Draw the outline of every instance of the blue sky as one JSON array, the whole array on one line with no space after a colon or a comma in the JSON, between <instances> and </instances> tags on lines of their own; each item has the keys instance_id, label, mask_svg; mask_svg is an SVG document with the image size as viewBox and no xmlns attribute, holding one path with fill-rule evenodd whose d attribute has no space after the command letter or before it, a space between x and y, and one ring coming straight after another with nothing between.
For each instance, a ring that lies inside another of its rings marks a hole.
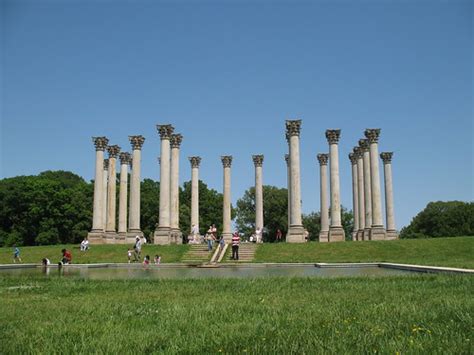
<instances>
[{"instance_id":1,"label":"blue sky","mask_svg":"<svg viewBox=\"0 0 474 355\"><path fill-rule=\"evenodd\" d=\"M380 151L394 151L393 167L396 223L400 229L431 200L473 200L473 6L471 1L256 1L17 1L3 0L1 10L1 178L59 169L70 170L90 180L94 175L94 150L90 136L104 135L129 152L128 134L142 134L147 138L143 149L142 176L159 180L159 137L154 126L159 123L171 123L184 137L181 153L181 183L190 179L189 155L202 155L201 177L210 187L222 191L222 166L219 155L234 155L232 170L232 197L234 202L255 182L251 154L265 154L264 183L286 188L286 167L283 157L287 150L283 121L290 118L302 118L301 156L303 212L319 211L319 180L316 154L329 150L324 134L327 128L341 128L340 157L342 204L351 208L351 169L347 155L366 128L381 128Z\"/></svg>"}]
</instances>

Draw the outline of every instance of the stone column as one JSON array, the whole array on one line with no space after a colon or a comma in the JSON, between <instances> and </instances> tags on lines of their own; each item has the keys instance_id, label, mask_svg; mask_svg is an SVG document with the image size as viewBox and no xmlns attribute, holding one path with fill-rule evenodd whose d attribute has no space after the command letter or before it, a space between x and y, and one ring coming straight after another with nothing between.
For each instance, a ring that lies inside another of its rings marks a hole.
<instances>
[{"instance_id":1,"label":"stone column","mask_svg":"<svg viewBox=\"0 0 474 355\"><path fill-rule=\"evenodd\" d=\"M131 243L135 242L136 236L143 237L143 233L141 230L140 222L141 200L140 196L141 192L141 152L145 139L142 135L135 135L133 136L129 136L129 140L132 148L132 156L130 160L131 169L130 184L129 218L129 223L127 237L127 241Z\"/></svg>"},{"instance_id":2,"label":"stone column","mask_svg":"<svg viewBox=\"0 0 474 355\"><path fill-rule=\"evenodd\" d=\"M398 239L398 233L396 229L395 223L394 210L393 195L392 172L391 164L393 152L383 152L379 155L383 161L384 165L384 172L385 192L386 214L386 226L387 228L386 233L387 239Z\"/></svg>"},{"instance_id":3,"label":"stone column","mask_svg":"<svg viewBox=\"0 0 474 355\"><path fill-rule=\"evenodd\" d=\"M230 242L232 236L231 229L231 172L232 156L221 156L221 160L223 165L224 170L223 189L223 230L222 235L224 239L227 243Z\"/></svg>"},{"instance_id":4,"label":"stone column","mask_svg":"<svg viewBox=\"0 0 474 355\"><path fill-rule=\"evenodd\" d=\"M131 157L130 153L126 152L122 152L119 156L121 165L120 170L120 179L119 202L119 213L118 238L122 243L126 243L127 227L127 209L128 205L127 201L128 189L128 168Z\"/></svg>"},{"instance_id":5,"label":"stone column","mask_svg":"<svg viewBox=\"0 0 474 355\"><path fill-rule=\"evenodd\" d=\"M353 151L357 158L357 171L358 193L358 202L359 206L358 210L359 214L358 219L358 224L357 241L362 241L363 240L365 224L365 207L364 184L363 161L363 150L359 147L354 147Z\"/></svg>"},{"instance_id":6,"label":"stone column","mask_svg":"<svg viewBox=\"0 0 474 355\"><path fill-rule=\"evenodd\" d=\"M199 166L202 158L198 156L188 157L191 165L191 226L196 225L199 231Z\"/></svg>"},{"instance_id":7,"label":"stone column","mask_svg":"<svg viewBox=\"0 0 474 355\"><path fill-rule=\"evenodd\" d=\"M108 188L108 199L107 203L108 207L107 211L108 213L107 217L106 236L106 243L115 243L115 238L117 237L116 228L116 159L119 153L121 148L117 145L112 145L107 148L109 155L109 165Z\"/></svg>"},{"instance_id":8,"label":"stone column","mask_svg":"<svg viewBox=\"0 0 474 355\"><path fill-rule=\"evenodd\" d=\"M286 132L289 138L290 173L291 189L290 187L291 205L291 214L289 232L285 241L292 243L298 243L305 242L303 224L302 226L301 205L300 169L300 153L299 151L300 143L299 139L301 127L301 120L286 120Z\"/></svg>"},{"instance_id":9,"label":"stone column","mask_svg":"<svg viewBox=\"0 0 474 355\"><path fill-rule=\"evenodd\" d=\"M359 147L361 148L363 156L363 166L364 188L364 197L365 207L364 205L365 216L364 229L363 240L370 240L370 234L372 223L372 199L371 186L370 163L370 158L369 145L367 139L359 139Z\"/></svg>"},{"instance_id":10,"label":"stone column","mask_svg":"<svg viewBox=\"0 0 474 355\"><path fill-rule=\"evenodd\" d=\"M183 138L181 134L173 134L170 141L171 147L171 167L170 172L171 176L170 197L170 226L171 230L170 235L170 242L173 244L182 244L182 233L179 227L179 160L180 146Z\"/></svg>"},{"instance_id":11,"label":"stone column","mask_svg":"<svg viewBox=\"0 0 474 355\"><path fill-rule=\"evenodd\" d=\"M328 242L329 228L329 212L327 190L328 192L327 183L327 167L329 158L329 154L318 154L317 156L320 166L320 213L321 229L319 235L319 242Z\"/></svg>"},{"instance_id":12,"label":"stone column","mask_svg":"<svg viewBox=\"0 0 474 355\"><path fill-rule=\"evenodd\" d=\"M91 243L98 244L103 242L102 238L104 229L103 209L102 205L103 203L103 178L104 156L104 151L107 146L109 140L105 137L93 137L92 139L95 146L96 152L95 177L94 184L93 214L92 227L91 232L88 233L88 238Z\"/></svg>"},{"instance_id":13,"label":"stone column","mask_svg":"<svg viewBox=\"0 0 474 355\"><path fill-rule=\"evenodd\" d=\"M160 189L159 212L159 224L154 234L154 244L170 244L170 140L174 130L173 126L169 124L164 125L157 125L157 129L160 135L161 141L160 173Z\"/></svg>"},{"instance_id":14,"label":"stone column","mask_svg":"<svg viewBox=\"0 0 474 355\"><path fill-rule=\"evenodd\" d=\"M350 153L349 158L351 162L352 168L352 181L353 203L353 213L354 219L352 237L353 241L357 240L357 233L359 228L358 224L359 222L358 189L358 180L357 161L357 157L354 153Z\"/></svg>"},{"instance_id":15,"label":"stone column","mask_svg":"<svg viewBox=\"0 0 474 355\"><path fill-rule=\"evenodd\" d=\"M252 158L254 163L255 169L255 205L256 211L255 224L255 228L261 230L263 235L264 220L263 211L263 187L262 168L264 159L264 155L253 155Z\"/></svg>"},{"instance_id":16,"label":"stone column","mask_svg":"<svg viewBox=\"0 0 474 355\"><path fill-rule=\"evenodd\" d=\"M104 158L103 182L103 192L102 207L103 227L103 228L104 233L106 228L107 212L107 196L108 176L109 160Z\"/></svg>"},{"instance_id":17,"label":"stone column","mask_svg":"<svg viewBox=\"0 0 474 355\"><path fill-rule=\"evenodd\" d=\"M289 154L285 154L285 159L287 166L287 196L288 194L287 202L288 206L287 207L287 215L288 213L287 220L287 237L289 234L289 229L291 222L291 176L290 161Z\"/></svg>"},{"instance_id":18,"label":"stone column","mask_svg":"<svg viewBox=\"0 0 474 355\"><path fill-rule=\"evenodd\" d=\"M379 163L378 140L380 133L380 129L366 129L365 133L370 145L370 162L372 203L372 217L371 240L382 240L386 239L386 231L383 225L382 208L380 185Z\"/></svg>"},{"instance_id":19,"label":"stone column","mask_svg":"<svg viewBox=\"0 0 474 355\"><path fill-rule=\"evenodd\" d=\"M340 136L340 129L335 129L333 130L326 130L326 137L329 143L330 165L330 209L331 221L329 231L329 242L345 241L345 233L341 221L340 185L339 172L338 143Z\"/></svg>"}]
</instances>

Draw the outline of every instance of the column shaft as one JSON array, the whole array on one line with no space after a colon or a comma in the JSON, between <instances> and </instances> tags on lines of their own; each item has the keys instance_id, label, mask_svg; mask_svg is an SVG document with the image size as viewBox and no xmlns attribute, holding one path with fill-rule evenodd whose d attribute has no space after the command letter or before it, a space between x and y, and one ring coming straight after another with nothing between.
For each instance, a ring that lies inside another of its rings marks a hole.
<instances>
[{"instance_id":1,"label":"column shaft","mask_svg":"<svg viewBox=\"0 0 474 355\"><path fill-rule=\"evenodd\" d=\"M118 233L125 236L127 232L127 207L128 171L128 162L122 161L120 171L120 180L119 203L119 220Z\"/></svg>"},{"instance_id":2,"label":"column shaft","mask_svg":"<svg viewBox=\"0 0 474 355\"><path fill-rule=\"evenodd\" d=\"M191 190L192 188L191 195L191 225L195 225L199 228L199 167L192 167L192 173Z\"/></svg>"},{"instance_id":3,"label":"column shaft","mask_svg":"<svg viewBox=\"0 0 474 355\"><path fill-rule=\"evenodd\" d=\"M103 190L102 207L103 228L103 229L105 233L106 228L107 214L107 199L108 179L108 166L109 164L108 159L104 159L103 183L103 187L102 192Z\"/></svg>"},{"instance_id":4,"label":"column shaft","mask_svg":"<svg viewBox=\"0 0 474 355\"><path fill-rule=\"evenodd\" d=\"M223 156L222 160L224 168L223 189L223 229L222 236L226 242L230 242L231 236L232 236L231 229L231 168L232 156Z\"/></svg>"},{"instance_id":5,"label":"column shaft","mask_svg":"<svg viewBox=\"0 0 474 355\"><path fill-rule=\"evenodd\" d=\"M262 168L264 157L263 155L255 155L252 157L255 167L255 205L256 209L255 224L255 228L263 232L264 223L263 208L263 176Z\"/></svg>"},{"instance_id":6,"label":"column shaft","mask_svg":"<svg viewBox=\"0 0 474 355\"><path fill-rule=\"evenodd\" d=\"M358 195L359 213L358 220L359 218L357 240L362 242L363 238L365 225L365 203L364 178L363 153L359 151L357 164L358 184Z\"/></svg>"},{"instance_id":7,"label":"column shaft","mask_svg":"<svg viewBox=\"0 0 474 355\"><path fill-rule=\"evenodd\" d=\"M285 158L287 166L287 217L287 234L289 234L289 231L291 223L291 172L289 158L289 154L286 154Z\"/></svg>"},{"instance_id":8,"label":"column shaft","mask_svg":"<svg viewBox=\"0 0 474 355\"><path fill-rule=\"evenodd\" d=\"M357 156L356 158L352 152L349 156L352 166L352 181L353 203L353 214L354 220L352 238L353 240L357 240L357 234L359 227L359 215L358 192L358 181L357 160Z\"/></svg>"},{"instance_id":9,"label":"column shaft","mask_svg":"<svg viewBox=\"0 0 474 355\"><path fill-rule=\"evenodd\" d=\"M141 204L141 185L141 148L145 139L141 136L130 136L129 138L132 145L132 166L130 178L131 179L130 183L129 220L129 227L130 237L134 239L137 235L141 236L143 235L140 224Z\"/></svg>"},{"instance_id":10,"label":"column shaft","mask_svg":"<svg viewBox=\"0 0 474 355\"><path fill-rule=\"evenodd\" d=\"M171 239L171 243L176 244L182 244L182 234L179 227L179 163L180 145L182 141L182 135L178 134L173 134L171 137L171 165L170 172L171 176L170 187L170 217Z\"/></svg>"},{"instance_id":11,"label":"column shaft","mask_svg":"<svg viewBox=\"0 0 474 355\"><path fill-rule=\"evenodd\" d=\"M392 174L391 161L393 153L391 152L385 152L380 154L381 157L384 163L384 172L385 192L386 214L387 239L398 239L398 234L396 230L394 212L393 190L392 179Z\"/></svg>"},{"instance_id":12,"label":"column shaft","mask_svg":"<svg viewBox=\"0 0 474 355\"><path fill-rule=\"evenodd\" d=\"M100 232L104 230L103 219L102 212L103 214L103 206L102 208L103 200L103 172L104 150L96 150L96 164L95 169L94 192L93 215L93 219L92 232Z\"/></svg>"},{"instance_id":13,"label":"column shaft","mask_svg":"<svg viewBox=\"0 0 474 355\"><path fill-rule=\"evenodd\" d=\"M159 212L159 229L170 229L170 162L170 143L169 139L161 139L161 153L160 176L160 189Z\"/></svg>"},{"instance_id":14,"label":"column shaft","mask_svg":"<svg viewBox=\"0 0 474 355\"><path fill-rule=\"evenodd\" d=\"M320 213L321 229L319 235L319 242L328 242L329 224L329 216L328 195L327 176L327 172L328 154L319 154L318 158L320 165Z\"/></svg>"},{"instance_id":15,"label":"column shaft","mask_svg":"<svg viewBox=\"0 0 474 355\"><path fill-rule=\"evenodd\" d=\"M372 197L371 186L370 163L370 155L369 151L364 147L363 156L363 165L364 187L365 216L364 229L364 235L363 240L370 240L370 231L372 224Z\"/></svg>"},{"instance_id":16,"label":"column shaft","mask_svg":"<svg viewBox=\"0 0 474 355\"><path fill-rule=\"evenodd\" d=\"M109 233L116 233L116 157L109 157L109 164L108 187L108 199L107 203L108 207L107 223L106 232Z\"/></svg>"}]
</instances>

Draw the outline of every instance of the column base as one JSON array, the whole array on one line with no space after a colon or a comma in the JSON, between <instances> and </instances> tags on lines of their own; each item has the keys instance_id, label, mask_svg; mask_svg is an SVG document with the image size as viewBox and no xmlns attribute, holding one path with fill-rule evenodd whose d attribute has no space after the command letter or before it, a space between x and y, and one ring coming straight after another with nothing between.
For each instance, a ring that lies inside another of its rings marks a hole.
<instances>
[{"instance_id":1,"label":"column base","mask_svg":"<svg viewBox=\"0 0 474 355\"><path fill-rule=\"evenodd\" d=\"M319 236L319 241L320 243L324 243L329 242L328 236L329 232L330 231L320 231Z\"/></svg>"},{"instance_id":2,"label":"column base","mask_svg":"<svg viewBox=\"0 0 474 355\"><path fill-rule=\"evenodd\" d=\"M329 238L328 236L329 242L341 242L345 241L345 233L343 228L338 226L336 227L330 227L329 232Z\"/></svg>"},{"instance_id":3,"label":"column base","mask_svg":"<svg viewBox=\"0 0 474 355\"><path fill-rule=\"evenodd\" d=\"M291 225L289 229L286 239L286 242L291 243L302 243L306 242L304 234L304 229L302 225Z\"/></svg>"},{"instance_id":4,"label":"column base","mask_svg":"<svg viewBox=\"0 0 474 355\"><path fill-rule=\"evenodd\" d=\"M104 234L104 243L107 244L117 244L116 241L118 237L118 234L114 231L106 231Z\"/></svg>"},{"instance_id":5,"label":"column base","mask_svg":"<svg viewBox=\"0 0 474 355\"><path fill-rule=\"evenodd\" d=\"M115 240L115 244L126 244L127 233L125 232L119 232L116 237Z\"/></svg>"},{"instance_id":6,"label":"column base","mask_svg":"<svg viewBox=\"0 0 474 355\"><path fill-rule=\"evenodd\" d=\"M386 239L389 240L394 240L399 239L399 235L397 231L395 230L387 230L386 233Z\"/></svg>"},{"instance_id":7,"label":"column base","mask_svg":"<svg viewBox=\"0 0 474 355\"><path fill-rule=\"evenodd\" d=\"M158 228L154 233L154 244L163 245L169 245L170 243L170 233L171 231L169 227L158 227Z\"/></svg>"},{"instance_id":8,"label":"column base","mask_svg":"<svg viewBox=\"0 0 474 355\"><path fill-rule=\"evenodd\" d=\"M353 231L351 235L352 237L352 241L357 241L357 231Z\"/></svg>"},{"instance_id":9,"label":"column base","mask_svg":"<svg viewBox=\"0 0 474 355\"><path fill-rule=\"evenodd\" d=\"M382 226L372 226L370 235L370 239L373 240L385 240L386 238L386 231L384 227Z\"/></svg>"},{"instance_id":10,"label":"column base","mask_svg":"<svg viewBox=\"0 0 474 355\"><path fill-rule=\"evenodd\" d=\"M89 232L87 236L88 239L90 244L104 244L104 238L103 240L104 232L99 230L95 231L94 230L90 232Z\"/></svg>"},{"instance_id":11,"label":"column base","mask_svg":"<svg viewBox=\"0 0 474 355\"><path fill-rule=\"evenodd\" d=\"M371 228L365 228L364 231L363 235L363 239L364 241L368 241L371 240Z\"/></svg>"},{"instance_id":12,"label":"column base","mask_svg":"<svg viewBox=\"0 0 474 355\"><path fill-rule=\"evenodd\" d=\"M359 229L357 232L357 241L362 241L364 240L363 235L364 237L364 231L363 229Z\"/></svg>"},{"instance_id":13,"label":"column base","mask_svg":"<svg viewBox=\"0 0 474 355\"><path fill-rule=\"evenodd\" d=\"M225 233L223 231L222 236L223 237L225 242L227 243L231 243L232 235L233 234L229 232Z\"/></svg>"},{"instance_id":14,"label":"column base","mask_svg":"<svg viewBox=\"0 0 474 355\"><path fill-rule=\"evenodd\" d=\"M183 244L183 236L182 232L178 229L171 229L170 234L170 244Z\"/></svg>"}]
</instances>

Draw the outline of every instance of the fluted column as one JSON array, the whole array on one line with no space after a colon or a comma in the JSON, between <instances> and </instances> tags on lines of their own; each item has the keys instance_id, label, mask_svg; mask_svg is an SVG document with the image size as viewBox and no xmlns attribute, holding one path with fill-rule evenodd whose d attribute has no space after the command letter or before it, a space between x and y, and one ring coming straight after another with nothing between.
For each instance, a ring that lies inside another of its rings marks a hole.
<instances>
[{"instance_id":1,"label":"fluted column","mask_svg":"<svg viewBox=\"0 0 474 355\"><path fill-rule=\"evenodd\" d=\"M103 190L102 208L103 228L104 233L106 228L107 212L107 195L108 175L109 161L108 159L104 159L104 165L103 163L104 168L103 173Z\"/></svg>"},{"instance_id":2,"label":"fluted column","mask_svg":"<svg viewBox=\"0 0 474 355\"><path fill-rule=\"evenodd\" d=\"M287 166L287 205L288 203L287 210L287 237L289 234L289 230L291 222L291 176L290 161L289 154L285 154L285 159Z\"/></svg>"},{"instance_id":3,"label":"fluted column","mask_svg":"<svg viewBox=\"0 0 474 355\"><path fill-rule=\"evenodd\" d=\"M231 172L232 156L221 156L221 160L223 165L224 170L223 189L223 230L222 235L226 242L230 242L232 234L231 231Z\"/></svg>"},{"instance_id":4,"label":"fluted column","mask_svg":"<svg viewBox=\"0 0 474 355\"><path fill-rule=\"evenodd\" d=\"M286 133L289 138L290 173L291 189L290 195L291 197L291 215L289 231L286 242L297 243L305 242L303 224L302 226L301 205L300 159L300 140L301 120L286 120Z\"/></svg>"},{"instance_id":5,"label":"fluted column","mask_svg":"<svg viewBox=\"0 0 474 355\"><path fill-rule=\"evenodd\" d=\"M111 145L107 149L109 156L109 164L108 187L108 198L107 202L108 208L106 232L107 243L114 243L116 235L116 159L119 153L121 148L117 145Z\"/></svg>"},{"instance_id":6,"label":"fluted column","mask_svg":"<svg viewBox=\"0 0 474 355\"><path fill-rule=\"evenodd\" d=\"M372 204L372 217L371 240L382 240L386 239L386 231L383 224L380 182L379 164L378 141L380 133L380 129L365 129L365 135L369 141L370 149L370 162L371 182Z\"/></svg>"},{"instance_id":7,"label":"fluted column","mask_svg":"<svg viewBox=\"0 0 474 355\"><path fill-rule=\"evenodd\" d=\"M127 201L128 189L128 168L131 157L130 153L126 152L122 152L119 156L120 160L120 179L119 202L119 220L118 231L120 239L123 239L123 242L125 242L127 231L127 209L128 205Z\"/></svg>"},{"instance_id":8,"label":"fluted column","mask_svg":"<svg viewBox=\"0 0 474 355\"><path fill-rule=\"evenodd\" d=\"M372 197L371 186L370 163L370 158L369 145L367 139L359 139L359 147L361 148L363 156L363 166L364 188L364 196L365 208L364 206L365 216L364 229L363 240L370 240L370 234L372 223Z\"/></svg>"},{"instance_id":9,"label":"fluted column","mask_svg":"<svg viewBox=\"0 0 474 355\"><path fill-rule=\"evenodd\" d=\"M358 228L359 217L358 194L358 184L357 157L354 153L350 153L349 158L351 162L352 168L352 181L353 203L353 215L354 219L352 236L352 240L357 240L357 234L359 227Z\"/></svg>"},{"instance_id":10,"label":"fluted column","mask_svg":"<svg viewBox=\"0 0 474 355\"><path fill-rule=\"evenodd\" d=\"M193 225L197 226L198 231L199 229L199 168L201 160L201 157L198 156L188 157L191 165L191 226Z\"/></svg>"},{"instance_id":11,"label":"fluted column","mask_svg":"<svg viewBox=\"0 0 474 355\"><path fill-rule=\"evenodd\" d=\"M159 224L157 230L155 231L154 238L155 244L170 244L170 139L174 129L172 125L168 124L164 125L157 125L157 129L161 139L160 173L160 189L159 212Z\"/></svg>"},{"instance_id":12,"label":"fluted column","mask_svg":"<svg viewBox=\"0 0 474 355\"><path fill-rule=\"evenodd\" d=\"M264 159L264 155L253 155L252 158L254 163L255 169L255 206L256 210L255 223L255 228L259 229L263 232L264 223L263 210L263 185L262 168Z\"/></svg>"},{"instance_id":13,"label":"fluted column","mask_svg":"<svg viewBox=\"0 0 474 355\"><path fill-rule=\"evenodd\" d=\"M182 244L182 234L179 227L179 160L180 146L183 138L181 134L173 134L170 141L171 147L171 167L170 172L171 176L170 197L170 223L171 233L170 235L172 244Z\"/></svg>"},{"instance_id":14,"label":"fluted column","mask_svg":"<svg viewBox=\"0 0 474 355\"><path fill-rule=\"evenodd\" d=\"M359 211L357 239L358 241L362 241L363 239L365 223L365 207L364 184L363 161L363 150L359 147L354 147L353 150L357 158L357 170L358 192L358 197Z\"/></svg>"},{"instance_id":15,"label":"fluted column","mask_svg":"<svg viewBox=\"0 0 474 355\"><path fill-rule=\"evenodd\" d=\"M326 137L329 143L330 165L330 212L331 218L329 232L329 242L341 241L345 241L345 233L341 221L340 183L339 172L338 143L340 137L340 132L339 128L334 130L326 130Z\"/></svg>"},{"instance_id":16,"label":"fluted column","mask_svg":"<svg viewBox=\"0 0 474 355\"><path fill-rule=\"evenodd\" d=\"M140 199L141 192L141 153L142 147L145 141L144 137L140 135L136 135L128 137L132 148L132 156L130 161L131 169L129 212L129 219L128 234L130 241L134 241L137 235L141 237L143 236L143 231L142 233L140 224L141 198Z\"/></svg>"},{"instance_id":17,"label":"fluted column","mask_svg":"<svg viewBox=\"0 0 474 355\"><path fill-rule=\"evenodd\" d=\"M93 137L92 139L95 146L96 152L95 177L94 184L93 214L92 228L88 236L91 243L102 243L102 237L104 229L103 218L103 186L103 175L104 155L104 151L107 147L108 141L107 137Z\"/></svg>"},{"instance_id":18,"label":"fluted column","mask_svg":"<svg viewBox=\"0 0 474 355\"><path fill-rule=\"evenodd\" d=\"M319 235L319 242L328 242L329 228L329 212L327 190L328 192L327 183L327 167L329 158L329 154L318 154L317 157L320 167L320 213L321 229Z\"/></svg>"},{"instance_id":19,"label":"fluted column","mask_svg":"<svg viewBox=\"0 0 474 355\"><path fill-rule=\"evenodd\" d=\"M383 152L379 155L383 161L384 165L384 172L385 192L386 214L386 227L387 239L398 239L398 234L396 230L395 222L394 209L393 195L392 174L391 162L392 160L393 152Z\"/></svg>"}]
</instances>

